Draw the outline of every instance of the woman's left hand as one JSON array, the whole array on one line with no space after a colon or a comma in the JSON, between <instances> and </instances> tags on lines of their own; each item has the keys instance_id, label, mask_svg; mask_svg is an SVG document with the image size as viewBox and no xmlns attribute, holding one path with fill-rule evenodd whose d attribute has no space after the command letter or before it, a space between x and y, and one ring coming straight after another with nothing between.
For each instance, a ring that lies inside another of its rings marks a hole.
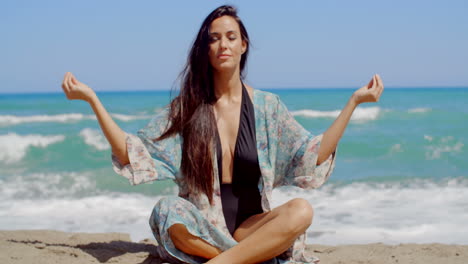
<instances>
[{"instance_id":1,"label":"woman's left hand","mask_svg":"<svg viewBox=\"0 0 468 264\"><path fill-rule=\"evenodd\" d=\"M364 86L354 92L352 97L356 104L357 105L368 102L378 102L381 95L384 89L384 86L382 81L379 75L375 74L367 85Z\"/></svg>"}]
</instances>

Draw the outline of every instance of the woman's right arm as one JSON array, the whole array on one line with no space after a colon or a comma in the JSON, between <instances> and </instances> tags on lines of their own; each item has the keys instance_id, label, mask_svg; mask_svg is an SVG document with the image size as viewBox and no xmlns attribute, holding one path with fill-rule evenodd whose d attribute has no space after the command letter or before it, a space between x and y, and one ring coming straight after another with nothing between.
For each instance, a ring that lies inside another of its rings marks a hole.
<instances>
[{"instance_id":1,"label":"woman's right arm","mask_svg":"<svg viewBox=\"0 0 468 264\"><path fill-rule=\"evenodd\" d=\"M93 110L104 134L111 146L112 152L117 158L123 167L124 166L129 163L126 141L126 134L113 120L93 90L85 84L80 82L74 77L72 73L67 72L64 77L62 88L69 100L83 100L89 103Z\"/></svg>"}]
</instances>

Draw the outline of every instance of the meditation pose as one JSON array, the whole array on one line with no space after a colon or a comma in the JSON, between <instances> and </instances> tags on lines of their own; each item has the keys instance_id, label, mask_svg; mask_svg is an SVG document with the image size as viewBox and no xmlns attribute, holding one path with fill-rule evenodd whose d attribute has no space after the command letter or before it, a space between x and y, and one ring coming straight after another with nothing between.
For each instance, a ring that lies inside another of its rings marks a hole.
<instances>
[{"instance_id":1,"label":"meditation pose","mask_svg":"<svg viewBox=\"0 0 468 264\"><path fill-rule=\"evenodd\" d=\"M210 13L203 23L195 39L182 75L179 94L143 128L135 135L123 131L117 126L90 87L79 81L70 71L65 74L62 87L68 99L79 99L88 102L94 111L104 134L112 147L112 159L114 170L129 180L132 185L158 180L172 179L179 188L178 196L169 196L161 198L154 207L149 221L152 232L159 245L159 253L173 263L315 263L318 259L305 253L305 233L312 222L314 210L307 200L295 198L275 208L271 208L272 189L282 186L295 186L306 189L317 188L327 181L334 168L337 145L356 107L363 102L377 102L383 90L383 84L379 75L374 75L368 84L355 91L333 124L322 134L314 136L297 122L277 95L255 89L244 83L244 72L249 51L249 36L235 9L230 6L221 6Z\"/></svg>"}]
</instances>

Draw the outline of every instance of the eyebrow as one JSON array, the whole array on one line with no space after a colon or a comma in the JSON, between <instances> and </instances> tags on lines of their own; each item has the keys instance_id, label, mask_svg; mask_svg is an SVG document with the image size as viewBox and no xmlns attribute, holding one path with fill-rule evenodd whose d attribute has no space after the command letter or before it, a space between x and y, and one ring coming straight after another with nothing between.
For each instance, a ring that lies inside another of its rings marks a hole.
<instances>
[{"instance_id":1,"label":"eyebrow","mask_svg":"<svg viewBox=\"0 0 468 264\"><path fill-rule=\"evenodd\" d=\"M221 33L217 32L211 32L208 34L213 35L221 35ZM227 31L226 34L235 33L237 34L237 31L233 30L229 30L231 31Z\"/></svg>"}]
</instances>

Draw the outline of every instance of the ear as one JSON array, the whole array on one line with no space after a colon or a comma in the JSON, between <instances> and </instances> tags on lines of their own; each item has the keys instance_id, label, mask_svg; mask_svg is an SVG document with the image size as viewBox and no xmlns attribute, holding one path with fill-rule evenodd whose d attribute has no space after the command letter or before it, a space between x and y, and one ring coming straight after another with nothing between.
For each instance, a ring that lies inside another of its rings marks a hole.
<instances>
[{"instance_id":1,"label":"ear","mask_svg":"<svg viewBox=\"0 0 468 264\"><path fill-rule=\"evenodd\" d=\"M244 54L247 49L247 45L246 41L243 40L242 43L242 54Z\"/></svg>"}]
</instances>

